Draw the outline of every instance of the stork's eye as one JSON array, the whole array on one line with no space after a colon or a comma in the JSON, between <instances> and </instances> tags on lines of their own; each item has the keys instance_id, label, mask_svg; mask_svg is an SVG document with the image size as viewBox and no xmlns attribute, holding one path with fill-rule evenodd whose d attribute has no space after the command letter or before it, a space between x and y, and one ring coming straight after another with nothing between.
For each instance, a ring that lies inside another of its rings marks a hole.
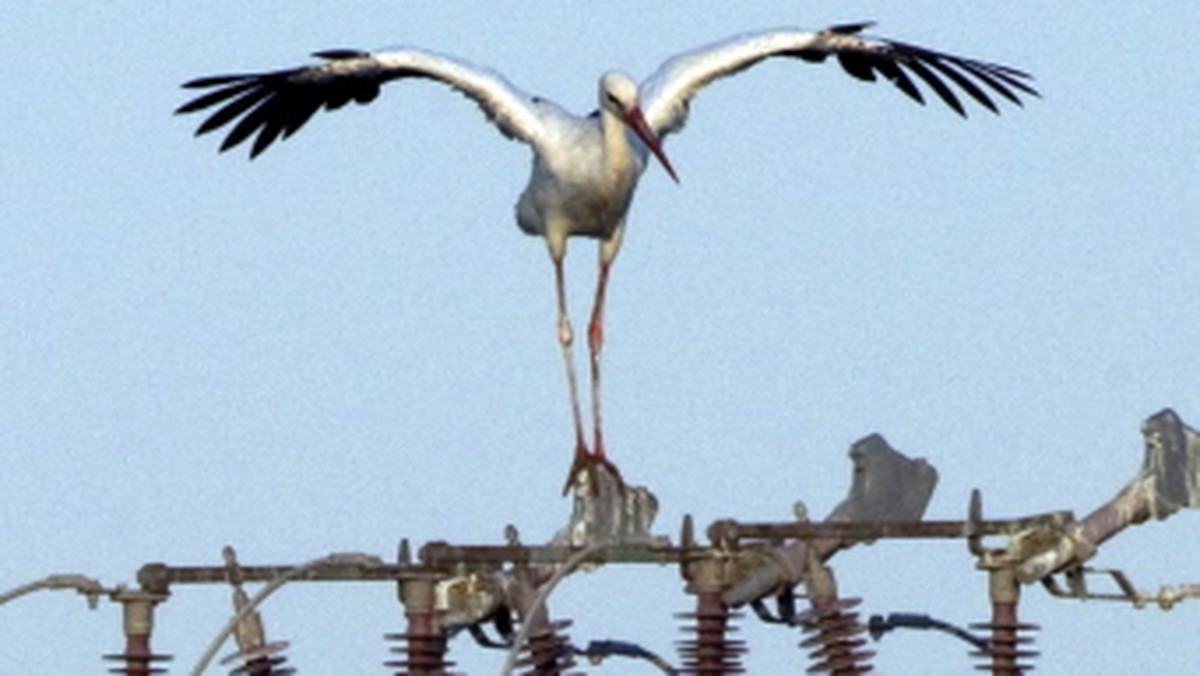
<instances>
[{"instance_id":1,"label":"stork's eye","mask_svg":"<svg viewBox=\"0 0 1200 676\"><path fill-rule=\"evenodd\" d=\"M619 109L622 109L624 106L622 102L611 92L606 92L605 94L607 102Z\"/></svg>"}]
</instances>

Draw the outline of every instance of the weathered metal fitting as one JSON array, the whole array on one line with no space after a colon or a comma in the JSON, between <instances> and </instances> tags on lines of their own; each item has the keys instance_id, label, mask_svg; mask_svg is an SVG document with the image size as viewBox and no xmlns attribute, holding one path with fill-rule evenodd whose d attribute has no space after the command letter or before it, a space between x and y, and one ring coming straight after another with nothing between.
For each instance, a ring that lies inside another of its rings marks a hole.
<instances>
[{"instance_id":1,"label":"weathered metal fitting","mask_svg":"<svg viewBox=\"0 0 1200 676\"><path fill-rule=\"evenodd\" d=\"M1082 564L1095 554L1097 547L1083 536L1082 527L1078 524L1073 524L1058 533L1057 541L1052 545L1026 557L1016 568L1016 576L1019 581L1026 584L1034 582L1065 568Z\"/></svg>"},{"instance_id":2,"label":"weathered metal fitting","mask_svg":"<svg viewBox=\"0 0 1200 676\"><path fill-rule=\"evenodd\" d=\"M495 575L475 573L471 573L442 580L436 583L434 590L434 608L440 615L444 625L471 625L480 622L493 615L498 608L505 602L506 596L502 582Z\"/></svg>"}]
</instances>

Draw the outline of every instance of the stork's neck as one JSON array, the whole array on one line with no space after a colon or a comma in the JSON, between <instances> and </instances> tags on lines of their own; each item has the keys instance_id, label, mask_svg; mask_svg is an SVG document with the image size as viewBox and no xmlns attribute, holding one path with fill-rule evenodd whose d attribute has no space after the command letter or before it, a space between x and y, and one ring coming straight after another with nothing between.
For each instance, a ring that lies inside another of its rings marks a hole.
<instances>
[{"instance_id":1,"label":"stork's neck","mask_svg":"<svg viewBox=\"0 0 1200 676\"><path fill-rule=\"evenodd\" d=\"M600 113L604 148L604 158L605 168L611 177L620 177L633 170L636 175L636 156L630 142L630 134L626 123L616 115L602 108Z\"/></svg>"}]
</instances>

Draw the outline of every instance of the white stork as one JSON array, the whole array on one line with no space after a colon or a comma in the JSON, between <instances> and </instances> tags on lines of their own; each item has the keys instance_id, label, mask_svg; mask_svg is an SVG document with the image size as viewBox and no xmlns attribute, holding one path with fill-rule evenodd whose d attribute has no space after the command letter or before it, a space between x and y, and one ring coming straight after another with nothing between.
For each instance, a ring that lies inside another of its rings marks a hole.
<instances>
[{"instance_id":1,"label":"white stork","mask_svg":"<svg viewBox=\"0 0 1200 676\"><path fill-rule=\"evenodd\" d=\"M183 84L187 88L212 90L178 108L177 114L216 108L197 130L197 136L234 123L220 147L223 152L252 137L251 158L300 129L320 107L333 111L351 101L364 104L375 100L382 84L395 80L428 79L444 83L473 99L506 137L527 143L534 153L531 177L516 206L516 220L523 232L544 238L554 267L557 305L557 333L565 361L575 436L575 460L568 478L569 487L578 471L600 463L613 467L606 458L600 417L599 370L605 294L610 268L620 248L627 211L651 153L674 180L679 181L661 146L661 138L683 128L691 99L707 84L777 56L819 63L834 55L848 74L870 82L881 76L917 103L925 103L919 81L959 115L967 115L958 95L963 93L988 110L999 113L993 94L1020 106L1022 96L1038 96L1027 73L1007 66L946 54L906 43L860 35L871 23L839 25L815 32L784 29L745 34L669 58L641 85L622 72L607 72L599 79L598 111L578 117L547 100L525 94L498 73L452 57L413 47L375 52L337 49L315 53L324 63L270 72L200 78ZM591 368L593 438L590 452L585 437L571 349L573 338L564 291L563 261L569 236L593 237L599 241L599 271L588 333Z\"/></svg>"}]
</instances>

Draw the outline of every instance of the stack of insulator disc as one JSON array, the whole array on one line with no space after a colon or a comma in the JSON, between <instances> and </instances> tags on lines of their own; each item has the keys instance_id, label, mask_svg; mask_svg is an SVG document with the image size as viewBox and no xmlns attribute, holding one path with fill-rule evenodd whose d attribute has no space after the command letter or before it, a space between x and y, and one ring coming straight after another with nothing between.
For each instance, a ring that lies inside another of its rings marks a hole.
<instances>
[{"instance_id":1,"label":"stack of insulator disc","mask_svg":"<svg viewBox=\"0 0 1200 676\"><path fill-rule=\"evenodd\" d=\"M400 670L395 672L395 676L450 676L449 669L454 663L446 661L447 643L445 635L440 633L433 635L419 635L398 633L385 635L386 640L399 642L404 645L391 648L390 652L406 656L406 659L391 660L384 663L386 667Z\"/></svg>"},{"instance_id":2,"label":"stack of insulator disc","mask_svg":"<svg viewBox=\"0 0 1200 676\"><path fill-rule=\"evenodd\" d=\"M517 667L529 669L522 672L522 676L565 676L572 672L566 671L575 666L574 655L569 645L569 638L561 632L572 624L570 620L561 620L550 623L549 629L533 633L529 637L521 658L516 663Z\"/></svg>"},{"instance_id":3,"label":"stack of insulator disc","mask_svg":"<svg viewBox=\"0 0 1200 676\"><path fill-rule=\"evenodd\" d=\"M160 674L168 672L165 668L156 667L152 664L166 662L171 660L172 656L158 654L125 652L127 653L104 655L103 659L110 661L116 661L125 662L124 666L109 668L109 673L124 674L131 676L149 676L153 674Z\"/></svg>"},{"instance_id":4,"label":"stack of insulator disc","mask_svg":"<svg viewBox=\"0 0 1200 676\"><path fill-rule=\"evenodd\" d=\"M694 634L695 638L677 642L678 652L684 663L679 673L709 676L745 673L740 657L746 652L745 642L731 639L727 635L738 630L730 621L741 616L723 607L703 612L678 613L675 617L686 620L694 620L694 624L685 625L680 629L690 634Z\"/></svg>"},{"instance_id":5,"label":"stack of insulator disc","mask_svg":"<svg viewBox=\"0 0 1200 676\"><path fill-rule=\"evenodd\" d=\"M1011 623L992 623L970 624L971 630L987 632L991 635L988 639L989 651L978 651L971 653L972 657L978 657L988 663L976 665L976 669L982 671L991 671L994 676L1021 676L1035 667L1027 664L1021 664L1020 660L1033 658L1039 655L1038 651L1027 649L1034 640L1031 636L1020 636L1021 632L1029 632L1039 630L1040 626L1036 624L1015 622Z\"/></svg>"},{"instance_id":6,"label":"stack of insulator disc","mask_svg":"<svg viewBox=\"0 0 1200 676\"><path fill-rule=\"evenodd\" d=\"M867 643L863 635L866 629L859 621L857 613L845 612L861 603L859 599L844 599L836 602L831 608L819 610L811 609L798 615L795 621L801 625L805 634L814 634L800 643L800 647L810 651L809 656L814 664L806 670L810 673L829 673L839 676L851 676L870 672L873 668L868 661L876 653L859 649Z\"/></svg>"}]
</instances>

